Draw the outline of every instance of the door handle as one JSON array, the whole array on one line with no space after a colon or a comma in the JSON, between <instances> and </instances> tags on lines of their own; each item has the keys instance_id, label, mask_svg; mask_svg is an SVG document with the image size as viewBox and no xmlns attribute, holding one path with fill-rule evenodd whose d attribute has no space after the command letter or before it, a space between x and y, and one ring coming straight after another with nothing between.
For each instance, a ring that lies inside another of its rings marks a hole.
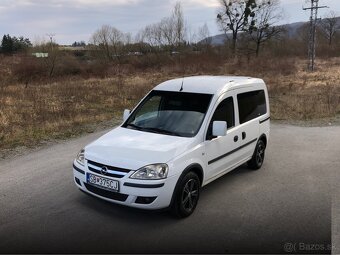
<instances>
[{"instance_id":1,"label":"door handle","mask_svg":"<svg viewBox=\"0 0 340 255\"><path fill-rule=\"evenodd\" d=\"M243 141L246 137L246 132L242 132L242 139Z\"/></svg>"},{"instance_id":2,"label":"door handle","mask_svg":"<svg viewBox=\"0 0 340 255\"><path fill-rule=\"evenodd\" d=\"M234 142L237 142L238 140L238 136L235 136L234 138Z\"/></svg>"}]
</instances>

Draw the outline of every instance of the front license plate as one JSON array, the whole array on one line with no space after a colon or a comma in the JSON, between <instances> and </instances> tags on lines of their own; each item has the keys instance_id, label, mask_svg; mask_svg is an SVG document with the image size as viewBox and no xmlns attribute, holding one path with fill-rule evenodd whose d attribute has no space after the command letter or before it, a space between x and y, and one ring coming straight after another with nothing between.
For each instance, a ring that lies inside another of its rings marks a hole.
<instances>
[{"instance_id":1,"label":"front license plate","mask_svg":"<svg viewBox=\"0 0 340 255\"><path fill-rule=\"evenodd\" d=\"M119 190L119 182L115 180L113 180L99 176L89 173L87 173L87 183L100 187L107 190L118 192Z\"/></svg>"}]
</instances>

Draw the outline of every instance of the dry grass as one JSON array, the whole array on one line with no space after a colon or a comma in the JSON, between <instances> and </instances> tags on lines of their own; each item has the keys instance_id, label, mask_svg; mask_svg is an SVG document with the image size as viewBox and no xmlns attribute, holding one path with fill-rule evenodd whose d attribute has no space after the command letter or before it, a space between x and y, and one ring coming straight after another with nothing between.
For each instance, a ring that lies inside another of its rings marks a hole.
<instances>
[{"instance_id":1,"label":"dry grass","mask_svg":"<svg viewBox=\"0 0 340 255\"><path fill-rule=\"evenodd\" d=\"M286 76L279 76L271 78L267 80L272 101L271 103L272 109L272 116L277 119L309 120L309 119L333 117L340 114L340 58L333 58L335 59L322 60L317 63L318 69L313 73L308 72L304 69L306 65L305 61L297 60L297 71L293 74Z\"/></svg>"},{"instance_id":2,"label":"dry grass","mask_svg":"<svg viewBox=\"0 0 340 255\"><path fill-rule=\"evenodd\" d=\"M59 138L71 136L82 131L84 127L88 124L98 123L112 119L120 115L124 108L132 108L140 98L160 80L159 77L148 76L144 77L132 77L82 80L67 80L50 84L40 84L26 88L22 85L16 85L4 86L0 88L0 148L7 148L15 146L23 145L27 146L34 145L39 141L52 138Z\"/></svg>"},{"instance_id":3,"label":"dry grass","mask_svg":"<svg viewBox=\"0 0 340 255\"><path fill-rule=\"evenodd\" d=\"M280 59L260 58L249 62L244 59L225 61L204 56L204 61L200 61L196 55L179 62L142 71L131 71L131 65L125 69L115 70L105 78L89 78L78 76L68 76L51 80L32 81L27 88L11 78L11 68L0 68L0 149L12 148L16 146L28 146L37 144L37 142L54 138L66 138L86 131L87 125L104 122L116 118L120 118L124 108L131 108L153 87L162 81L184 75L208 74L231 75L244 75L264 78L268 85L271 99L271 112L273 119L290 119L299 120L334 116L340 113L340 59L323 60L318 63L319 69L314 73L305 72L305 62L296 58ZM9 63L0 62L0 66L10 66Z\"/></svg>"}]
</instances>

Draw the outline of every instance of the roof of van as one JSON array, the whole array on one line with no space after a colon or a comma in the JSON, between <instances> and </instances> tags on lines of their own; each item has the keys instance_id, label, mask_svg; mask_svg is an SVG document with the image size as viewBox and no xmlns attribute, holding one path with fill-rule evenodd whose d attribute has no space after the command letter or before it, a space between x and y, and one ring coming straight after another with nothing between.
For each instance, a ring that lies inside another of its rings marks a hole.
<instances>
[{"instance_id":1,"label":"roof of van","mask_svg":"<svg viewBox=\"0 0 340 255\"><path fill-rule=\"evenodd\" d=\"M264 81L261 79L249 77L233 76L193 76L191 77L187 77L170 80L162 83L154 88L155 90L172 91L180 91L183 83L183 88L182 92L202 93L211 94L219 94L223 92L237 88L245 87L257 84L264 84Z\"/></svg>"}]
</instances>

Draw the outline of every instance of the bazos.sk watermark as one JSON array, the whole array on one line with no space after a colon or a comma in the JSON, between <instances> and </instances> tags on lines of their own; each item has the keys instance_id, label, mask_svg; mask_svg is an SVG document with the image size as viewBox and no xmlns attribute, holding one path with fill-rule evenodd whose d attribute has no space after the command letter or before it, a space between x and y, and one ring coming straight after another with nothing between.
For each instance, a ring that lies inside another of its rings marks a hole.
<instances>
[{"instance_id":1,"label":"bazos.sk watermark","mask_svg":"<svg viewBox=\"0 0 340 255\"><path fill-rule=\"evenodd\" d=\"M298 243L285 243L283 249L284 247L284 251L288 253L292 253L304 251L312 252L329 251L333 251L331 250L335 247L331 244L312 244L300 242Z\"/></svg>"}]
</instances>

